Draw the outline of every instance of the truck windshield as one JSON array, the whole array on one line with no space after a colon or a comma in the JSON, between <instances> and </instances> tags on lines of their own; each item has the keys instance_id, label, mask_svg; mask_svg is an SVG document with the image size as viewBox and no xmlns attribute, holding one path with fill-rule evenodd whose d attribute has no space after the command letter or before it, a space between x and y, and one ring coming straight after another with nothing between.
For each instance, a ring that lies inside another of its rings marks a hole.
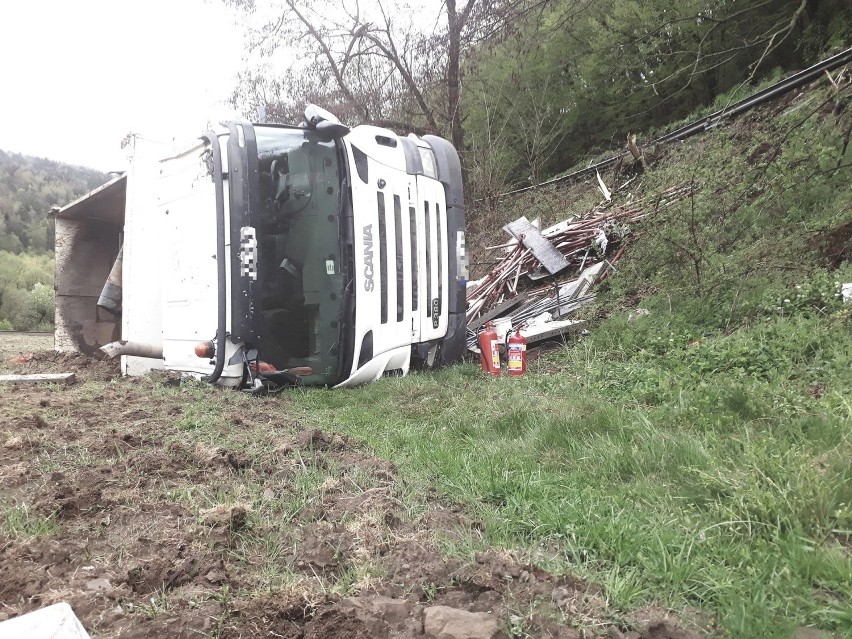
<instances>
[{"instance_id":1,"label":"truck windshield","mask_svg":"<svg viewBox=\"0 0 852 639\"><path fill-rule=\"evenodd\" d=\"M278 368L310 367L314 372L303 380L309 384L332 384L337 383L345 264L341 264L339 221L341 179L335 143L322 141L312 131L256 125L258 153L261 211L254 217L258 239L258 282L261 292L258 302L263 328L260 358Z\"/></svg>"}]
</instances>

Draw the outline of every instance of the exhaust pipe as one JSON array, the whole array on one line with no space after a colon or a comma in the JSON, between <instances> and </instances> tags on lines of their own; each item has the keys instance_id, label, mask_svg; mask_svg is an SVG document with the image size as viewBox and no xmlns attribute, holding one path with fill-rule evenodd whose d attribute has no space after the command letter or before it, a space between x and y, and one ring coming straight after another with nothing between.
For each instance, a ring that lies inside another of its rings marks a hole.
<instances>
[{"instance_id":1,"label":"exhaust pipe","mask_svg":"<svg viewBox=\"0 0 852 639\"><path fill-rule=\"evenodd\" d=\"M105 353L109 358L113 359L118 356L124 355L156 359L163 359L163 350L162 345L148 344L141 343L124 340L119 340L103 346L99 350Z\"/></svg>"},{"instance_id":2,"label":"exhaust pipe","mask_svg":"<svg viewBox=\"0 0 852 639\"><path fill-rule=\"evenodd\" d=\"M97 306L117 315L121 313L122 307L122 276L123 254L123 244L112 267L111 271L98 300Z\"/></svg>"}]
</instances>

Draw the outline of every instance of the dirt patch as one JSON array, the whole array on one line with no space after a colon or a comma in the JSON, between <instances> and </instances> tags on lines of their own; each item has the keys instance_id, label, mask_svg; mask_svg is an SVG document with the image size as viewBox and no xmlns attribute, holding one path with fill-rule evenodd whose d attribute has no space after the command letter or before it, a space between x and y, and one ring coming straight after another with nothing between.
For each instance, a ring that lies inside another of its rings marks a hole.
<instances>
[{"instance_id":1,"label":"dirt patch","mask_svg":"<svg viewBox=\"0 0 852 639\"><path fill-rule=\"evenodd\" d=\"M8 515L0 531L0 611L12 617L58 601L68 601L92 635L105 638L190 637L194 636L324 638L425 637L424 612L434 606L492 616L499 628L519 627L532 636L577 637L580 630L608 628L614 616L601 589L566 575L553 575L511 552L489 552L472 557L448 554L441 548L477 536L483 527L456 506L404 489L395 465L372 456L360 443L338 433L307 429L282 415L287 404L273 398L259 400L203 387L172 386L149 378L123 379L116 376L111 383L0 389L0 505ZM25 370L70 369L102 382L118 373L111 362L46 353L21 366ZM673 636L648 626L643 636Z\"/></svg>"},{"instance_id":2,"label":"dirt patch","mask_svg":"<svg viewBox=\"0 0 852 639\"><path fill-rule=\"evenodd\" d=\"M28 357L36 352L49 351L53 349L54 343L53 333L30 333L8 332L2 331L0 335L0 370L6 373L13 364L12 360Z\"/></svg>"},{"instance_id":3,"label":"dirt patch","mask_svg":"<svg viewBox=\"0 0 852 639\"><path fill-rule=\"evenodd\" d=\"M28 353L22 353L4 362L4 370L14 374L29 374L75 372L77 384L84 381L110 381L120 376L120 358L110 359L105 355L89 356L78 353L60 353L51 350L47 351L42 350Z\"/></svg>"},{"instance_id":4,"label":"dirt patch","mask_svg":"<svg viewBox=\"0 0 852 639\"><path fill-rule=\"evenodd\" d=\"M852 259L852 220L836 227L824 233L815 240L816 245L826 266L832 269L838 268L844 263Z\"/></svg>"},{"instance_id":5,"label":"dirt patch","mask_svg":"<svg viewBox=\"0 0 852 639\"><path fill-rule=\"evenodd\" d=\"M224 447L218 446L207 446L199 445L195 451L199 462L204 465L219 468L240 470L249 467L251 463L251 457L244 453L239 451L230 450Z\"/></svg>"},{"instance_id":6,"label":"dirt patch","mask_svg":"<svg viewBox=\"0 0 852 639\"><path fill-rule=\"evenodd\" d=\"M773 149L772 145L766 142L760 144L750 153L746 159L746 164L753 165L759 161L764 156L770 153Z\"/></svg>"},{"instance_id":7,"label":"dirt patch","mask_svg":"<svg viewBox=\"0 0 852 639\"><path fill-rule=\"evenodd\" d=\"M636 630L634 632L642 639L700 639L701 635L683 627L682 622L674 617L669 611L656 607L642 607L628 614L627 619ZM709 624L709 620L696 613L691 615L693 623Z\"/></svg>"}]
</instances>

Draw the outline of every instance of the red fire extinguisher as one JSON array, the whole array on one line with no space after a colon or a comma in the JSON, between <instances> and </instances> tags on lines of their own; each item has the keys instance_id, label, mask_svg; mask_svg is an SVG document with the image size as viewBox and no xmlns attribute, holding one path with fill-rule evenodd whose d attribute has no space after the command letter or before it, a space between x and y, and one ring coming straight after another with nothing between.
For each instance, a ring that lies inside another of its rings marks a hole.
<instances>
[{"instance_id":1,"label":"red fire extinguisher","mask_svg":"<svg viewBox=\"0 0 852 639\"><path fill-rule=\"evenodd\" d=\"M511 376L520 376L525 374L527 366L526 363L527 354L526 352L527 340L520 334L521 326L518 326L515 333L508 338L507 345L508 373Z\"/></svg>"},{"instance_id":2,"label":"red fire extinguisher","mask_svg":"<svg viewBox=\"0 0 852 639\"><path fill-rule=\"evenodd\" d=\"M484 329L479 336L479 343L481 359L481 365L483 372L496 376L500 376L500 359L498 345L498 337L494 329L493 323L487 322Z\"/></svg>"}]
</instances>

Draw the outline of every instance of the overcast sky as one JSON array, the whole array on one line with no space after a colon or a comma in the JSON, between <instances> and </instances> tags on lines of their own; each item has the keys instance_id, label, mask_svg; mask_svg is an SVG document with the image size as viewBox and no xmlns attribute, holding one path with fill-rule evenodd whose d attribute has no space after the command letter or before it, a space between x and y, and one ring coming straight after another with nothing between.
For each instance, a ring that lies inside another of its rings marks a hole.
<instances>
[{"instance_id":1,"label":"overcast sky","mask_svg":"<svg viewBox=\"0 0 852 639\"><path fill-rule=\"evenodd\" d=\"M219 0L9 0L0 9L0 82L0 149L44 157L103 170L123 170L127 166L120 142L129 131L164 141L191 137L205 130L207 123L236 115L223 103L231 93L243 56L242 32Z\"/></svg>"}]
</instances>

